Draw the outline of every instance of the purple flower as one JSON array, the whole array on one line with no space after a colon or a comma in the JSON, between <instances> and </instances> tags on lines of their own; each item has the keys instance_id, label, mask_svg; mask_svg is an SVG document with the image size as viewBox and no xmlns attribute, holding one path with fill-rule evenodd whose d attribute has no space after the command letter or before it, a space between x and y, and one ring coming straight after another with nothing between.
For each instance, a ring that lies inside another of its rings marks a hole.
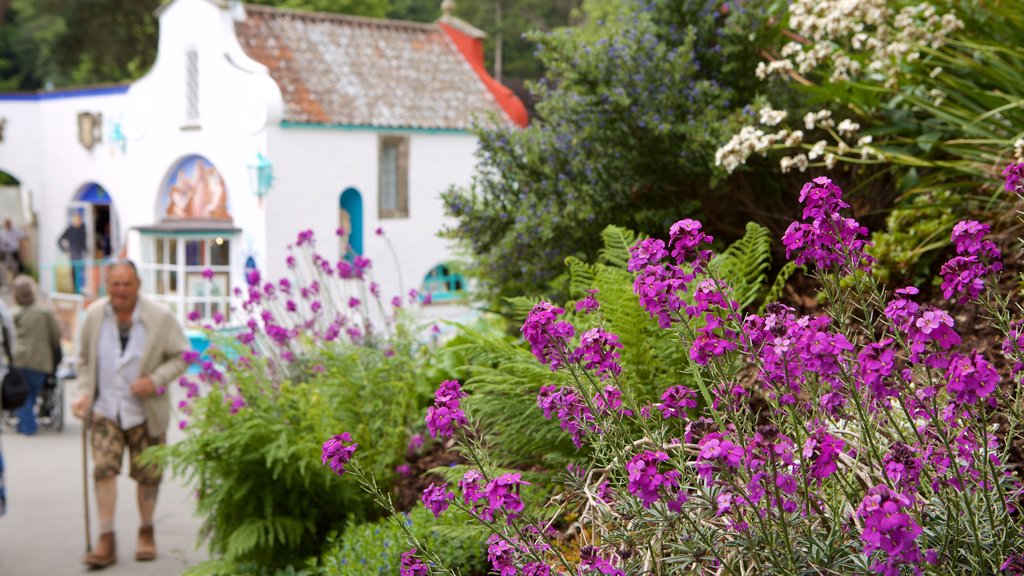
<instances>
[{"instance_id":1,"label":"purple flower","mask_svg":"<svg viewBox=\"0 0 1024 576\"><path fill-rule=\"evenodd\" d=\"M1024 189L1021 182L1024 182L1024 163L1013 163L1006 166L1002 172L1002 176L1005 178L1004 188L1006 192L1021 194Z\"/></svg>"},{"instance_id":2,"label":"purple flower","mask_svg":"<svg viewBox=\"0 0 1024 576\"><path fill-rule=\"evenodd\" d=\"M286 264L289 269L294 269L296 265L296 259L292 256L290 255L286 257Z\"/></svg>"},{"instance_id":3,"label":"purple flower","mask_svg":"<svg viewBox=\"0 0 1024 576\"><path fill-rule=\"evenodd\" d=\"M686 386L680 385L676 385L667 389L661 396L662 403L658 407L662 414L663 419L676 418L684 419L687 417L686 408L697 408L697 403L696 392Z\"/></svg>"},{"instance_id":4,"label":"purple flower","mask_svg":"<svg viewBox=\"0 0 1024 576\"><path fill-rule=\"evenodd\" d=\"M839 454L841 454L845 445L845 441L834 437L819 428L809 435L804 445L802 453L804 459L810 462L810 476L820 480L827 478L836 471Z\"/></svg>"},{"instance_id":5,"label":"purple flower","mask_svg":"<svg viewBox=\"0 0 1024 576\"><path fill-rule=\"evenodd\" d=\"M1024 576L1024 554L1018 553L1011 553L1000 567L1000 572L1006 572L1011 576ZM1017 166L1021 166L1024 167L1024 163Z\"/></svg>"},{"instance_id":6,"label":"purple flower","mask_svg":"<svg viewBox=\"0 0 1024 576\"><path fill-rule=\"evenodd\" d=\"M670 457L666 453L658 451L645 451L644 453L634 456L626 466L628 477L627 489L629 493L638 498L645 508L649 508L657 501L664 499L671 511L680 512L682 504L686 502L686 493L679 490L679 482L681 474L678 470L671 469L663 472L659 468L659 463L668 461Z\"/></svg>"},{"instance_id":7,"label":"purple flower","mask_svg":"<svg viewBox=\"0 0 1024 576\"><path fill-rule=\"evenodd\" d=\"M686 305L677 293L686 290L686 285L693 280L693 276L677 266L664 267L659 265L647 265L636 277L633 288L634 292L639 298L639 303L649 314L653 318L657 318L660 328L669 328L673 320L672 314L682 309Z\"/></svg>"},{"instance_id":8,"label":"purple flower","mask_svg":"<svg viewBox=\"0 0 1024 576\"><path fill-rule=\"evenodd\" d=\"M596 374L603 379L610 375L617 376L621 373L621 367L616 360L621 356L616 350L624 348L618 341L618 337L614 334L607 332L600 328L592 328L581 335L580 344L572 354L573 358L584 363L584 369L596 369Z\"/></svg>"},{"instance_id":9,"label":"purple flower","mask_svg":"<svg viewBox=\"0 0 1024 576\"><path fill-rule=\"evenodd\" d=\"M416 433L411 436L407 445L407 450L414 452L420 450L423 446L423 438L422 434Z\"/></svg>"},{"instance_id":10,"label":"purple flower","mask_svg":"<svg viewBox=\"0 0 1024 576\"><path fill-rule=\"evenodd\" d=\"M591 290L587 290L588 295L582 300L576 303L575 307L577 312L584 313L584 314L592 312L599 308L599 304L596 299L595 296L599 289L593 289Z\"/></svg>"},{"instance_id":11,"label":"purple flower","mask_svg":"<svg viewBox=\"0 0 1024 576\"><path fill-rule=\"evenodd\" d=\"M497 534L492 534L487 541L488 546L487 551L489 560L492 564L493 572L501 576L516 576L517 570L515 563L516 549L507 539Z\"/></svg>"},{"instance_id":12,"label":"purple flower","mask_svg":"<svg viewBox=\"0 0 1024 576\"><path fill-rule=\"evenodd\" d=\"M715 467L719 464L723 464L728 467L733 468L739 467L743 460L744 454L743 448L724 438L724 435L718 432L711 432L704 436L698 444L699 454L698 453L697 473L706 481L710 481Z\"/></svg>"},{"instance_id":13,"label":"purple flower","mask_svg":"<svg viewBox=\"0 0 1024 576\"><path fill-rule=\"evenodd\" d=\"M475 504L484 497L481 489L480 482L484 477L482 473L476 470L470 470L465 473L463 477L459 482L459 486L460 490L463 494L463 499L466 504L471 506Z\"/></svg>"},{"instance_id":14,"label":"purple flower","mask_svg":"<svg viewBox=\"0 0 1024 576\"><path fill-rule=\"evenodd\" d=\"M999 374L991 364L987 362L981 354L975 350L969 355L955 354L951 359L945 376L947 380L947 391L955 403L971 405L976 404L978 400L986 398L995 391L1000 379Z\"/></svg>"},{"instance_id":15,"label":"purple flower","mask_svg":"<svg viewBox=\"0 0 1024 576\"><path fill-rule=\"evenodd\" d=\"M447 485L436 485L432 483L422 493L421 500L426 507L434 514L435 518L439 518L442 513L447 510L451 502L454 498L454 492L447 490Z\"/></svg>"},{"instance_id":16,"label":"purple flower","mask_svg":"<svg viewBox=\"0 0 1024 576\"><path fill-rule=\"evenodd\" d=\"M406 477L410 476L412 473L412 469L409 464L405 463L395 466L395 472L401 476Z\"/></svg>"},{"instance_id":17,"label":"purple flower","mask_svg":"<svg viewBox=\"0 0 1024 576\"><path fill-rule=\"evenodd\" d=\"M188 350L182 353L182 358L185 362L190 364L199 362L201 357L200 353L193 350Z\"/></svg>"},{"instance_id":18,"label":"purple flower","mask_svg":"<svg viewBox=\"0 0 1024 576\"><path fill-rule=\"evenodd\" d=\"M625 576L624 572L616 567L608 560L599 555L598 550L592 546L585 546L580 549L581 574L599 574L607 576Z\"/></svg>"},{"instance_id":19,"label":"purple flower","mask_svg":"<svg viewBox=\"0 0 1024 576\"><path fill-rule=\"evenodd\" d=\"M574 336L575 331L572 325L563 321L557 321L557 317L564 313L564 309L556 307L549 302L541 301L535 305L527 317L521 329L524 339L530 344L532 352L539 361L549 365L554 372L560 366L566 353L565 346L567 341Z\"/></svg>"},{"instance_id":20,"label":"purple flower","mask_svg":"<svg viewBox=\"0 0 1024 576\"><path fill-rule=\"evenodd\" d=\"M312 246L315 242L314 234L312 230L308 229L299 232L297 239L296 246L302 246L308 244Z\"/></svg>"},{"instance_id":21,"label":"purple flower","mask_svg":"<svg viewBox=\"0 0 1024 576\"><path fill-rule=\"evenodd\" d=\"M876 551L882 551L880 557L871 567L878 573L887 576L899 576L901 566L907 564L915 566L923 561L916 540L923 530L908 512L912 506L912 500L882 484L870 488L857 509L857 515L863 519L864 527L860 536L865 543L863 552L869 555Z\"/></svg>"},{"instance_id":22,"label":"purple flower","mask_svg":"<svg viewBox=\"0 0 1024 576\"><path fill-rule=\"evenodd\" d=\"M401 298L398 296L394 296L391 300L391 306L395 308L400 308L402 305Z\"/></svg>"},{"instance_id":23,"label":"purple flower","mask_svg":"<svg viewBox=\"0 0 1024 576\"><path fill-rule=\"evenodd\" d=\"M448 380L442 382L435 394L434 405L428 409L425 420L428 430L432 437L451 437L457 425L459 427L467 425L467 420L461 408L459 399L467 395L462 391L459 382L455 380Z\"/></svg>"},{"instance_id":24,"label":"purple flower","mask_svg":"<svg viewBox=\"0 0 1024 576\"><path fill-rule=\"evenodd\" d=\"M955 294L958 303L962 304L968 301L977 299L984 289L985 278L1002 270L1001 253L993 242L981 239L991 230L988 226L972 220L958 222L953 228L952 239L957 255L942 265L940 272L943 279L942 287L944 297L951 300Z\"/></svg>"},{"instance_id":25,"label":"purple flower","mask_svg":"<svg viewBox=\"0 0 1024 576\"><path fill-rule=\"evenodd\" d=\"M627 270L631 272L635 272L641 270L649 265L656 265L669 254L665 248L665 244L663 240L650 238L639 241L630 248L631 257L628 263Z\"/></svg>"},{"instance_id":26,"label":"purple flower","mask_svg":"<svg viewBox=\"0 0 1024 576\"><path fill-rule=\"evenodd\" d=\"M711 252L707 250L699 250L700 245L709 243L714 239L701 231L703 225L698 221L687 218L673 224L670 229L670 235L671 255L675 258L678 265L691 264L696 270L701 271L703 267L711 258Z\"/></svg>"},{"instance_id":27,"label":"purple flower","mask_svg":"<svg viewBox=\"0 0 1024 576\"><path fill-rule=\"evenodd\" d=\"M375 234L378 236L384 236L385 233L383 228L381 227L377 227L375 230Z\"/></svg>"},{"instance_id":28,"label":"purple flower","mask_svg":"<svg viewBox=\"0 0 1024 576\"><path fill-rule=\"evenodd\" d=\"M225 317L222 313L218 312L214 312L212 316L214 323L218 325L223 323L225 319Z\"/></svg>"},{"instance_id":29,"label":"purple flower","mask_svg":"<svg viewBox=\"0 0 1024 576\"><path fill-rule=\"evenodd\" d=\"M251 269L246 272L246 280L249 285L258 285L260 281L260 272L256 269Z\"/></svg>"},{"instance_id":30,"label":"purple flower","mask_svg":"<svg viewBox=\"0 0 1024 576\"><path fill-rule=\"evenodd\" d=\"M187 316L188 320L192 322L197 322L201 319L202 315L198 309L193 309Z\"/></svg>"},{"instance_id":31,"label":"purple flower","mask_svg":"<svg viewBox=\"0 0 1024 576\"><path fill-rule=\"evenodd\" d=\"M344 467L351 459L358 446L357 442L346 445L344 443L351 442L351 435L347 432L343 432L342 434L336 435L324 443L322 447L322 465L329 465L334 472L339 475L343 475L346 471Z\"/></svg>"},{"instance_id":32,"label":"purple flower","mask_svg":"<svg viewBox=\"0 0 1024 576\"><path fill-rule=\"evenodd\" d=\"M517 517L524 507L519 491L520 487L530 483L521 480L521 473L506 473L490 481L484 488L481 495L487 502L486 507L479 511L480 517L488 521L493 520L497 511L503 511L509 524Z\"/></svg>"},{"instance_id":33,"label":"purple flower","mask_svg":"<svg viewBox=\"0 0 1024 576\"><path fill-rule=\"evenodd\" d=\"M553 415L557 414L561 428L572 436L572 441L577 448L582 447L582 440L587 431L596 431L593 422L594 418L584 399L571 387L556 388L555 386L543 386L537 397L537 404L547 419L551 419Z\"/></svg>"},{"instance_id":34,"label":"purple flower","mask_svg":"<svg viewBox=\"0 0 1024 576\"><path fill-rule=\"evenodd\" d=\"M1005 357L1012 361L1011 375L1016 376L1024 370L1024 365L1021 361L1024 350L1024 320L1019 319L1011 322L1006 337L1001 345L1001 349Z\"/></svg>"},{"instance_id":35,"label":"purple flower","mask_svg":"<svg viewBox=\"0 0 1024 576\"><path fill-rule=\"evenodd\" d=\"M417 548L413 548L408 551L401 554L400 572L400 576L428 576L430 569L414 556L417 552Z\"/></svg>"},{"instance_id":36,"label":"purple flower","mask_svg":"<svg viewBox=\"0 0 1024 576\"><path fill-rule=\"evenodd\" d=\"M345 235L347 230L342 227L338 227L336 230L336 235L340 237Z\"/></svg>"},{"instance_id":37,"label":"purple flower","mask_svg":"<svg viewBox=\"0 0 1024 576\"><path fill-rule=\"evenodd\" d=\"M207 280L212 280L214 276L214 273L211 268L207 268L202 271L202 277Z\"/></svg>"},{"instance_id":38,"label":"purple flower","mask_svg":"<svg viewBox=\"0 0 1024 576\"><path fill-rule=\"evenodd\" d=\"M861 382L868 387L872 394L872 400L879 402L889 397L896 395L896 390L891 379L895 368L895 356L894 341L890 336L877 343L871 343L864 347L858 355L859 377L858 385Z\"/></svg>"},{"instance_id":39,"label":"purple flower","mask_svg":"<svg viewBox=\"0 0 1024 576\"><path fill-rule=\"evenodd\" d=\"M910 493L917 491L921 472L924 466L923 460L918 454L917 450L905 444L897 442L891 447L890 452L883 457L882 463L885 475L901 493Z\"/></svg>"},{"instance_id":40,"label":"purple flower","mask_svg":"<svg viewBox=\"0 0 1024 576\"><path fill-rule=\"evenodd\" d=\"M856 269L869 270L873 258L863 252L870 243L863 239L868 231L854 219L840 217L839 210L850 207L842 199L842 190L826 177L819 177L805 184L800 195L800 202L804 203L803 222L793 222L782 237L788 259L793 257L797 266L813 262L820 270L838 267L846 273Z\"/></svg>"}]
</instances>

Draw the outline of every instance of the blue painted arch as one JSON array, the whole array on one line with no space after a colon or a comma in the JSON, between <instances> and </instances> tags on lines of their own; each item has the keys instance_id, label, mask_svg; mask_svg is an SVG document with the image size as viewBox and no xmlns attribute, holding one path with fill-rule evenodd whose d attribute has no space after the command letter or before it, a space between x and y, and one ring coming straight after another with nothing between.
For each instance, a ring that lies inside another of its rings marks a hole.
<instances>
[{"instance_id":1,"label":"blue painted arch","mask_svg":"<svg viewBox=\"0 0 1024 576\"><path fill-rule=\"evenodd\" d=\"M363 239L364 234L363 211L363 200L359 191L352 187L344 189L339 200L341 210L347 212L350 224L349 237L349 243L356 254L361 255L364 253Z\"/></svg>"},{"instance_id":2,"label":"blue painted arch","mask_svg":"<svg viewBox=\"0 0 1024 576\"><path fill-rule=\"evenodd\" d=\"M112 200L108 192L101 186L95 182L91 182L79 189L74 198L75 201L86 202L98 205L112 205Z\"/></svg>"}]
</instances>

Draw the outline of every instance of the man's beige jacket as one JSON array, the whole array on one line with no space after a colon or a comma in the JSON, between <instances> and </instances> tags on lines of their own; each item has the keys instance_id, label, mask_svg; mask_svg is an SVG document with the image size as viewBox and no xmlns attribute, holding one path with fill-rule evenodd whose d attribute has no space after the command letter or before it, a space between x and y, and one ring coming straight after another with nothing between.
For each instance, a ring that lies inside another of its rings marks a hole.
<instances>
[{"instance_id":1,"label":"man's beige jacket","mask_svg":"<svg viewBox=\"0 0 1024 576\"><path fill-rule=\"evenodd\" d=\"M181 355L191 348L175 316L165 307L140 295L138 302L140 319L145 328L146 338L141 361L139 378L149 376L157 389L163 389L164 393L146 398L142 402L148 433L152 436L157 436L166 432L169 423L171 410L170 389L172 382L186 371L187 364ZM89 394L90 402L95 400L97 388L97 350L105 308L110 301L105 296L93 303L86 311L79 339L79 357L77 371L80 392Z\"/></svg>"}]
</instances>

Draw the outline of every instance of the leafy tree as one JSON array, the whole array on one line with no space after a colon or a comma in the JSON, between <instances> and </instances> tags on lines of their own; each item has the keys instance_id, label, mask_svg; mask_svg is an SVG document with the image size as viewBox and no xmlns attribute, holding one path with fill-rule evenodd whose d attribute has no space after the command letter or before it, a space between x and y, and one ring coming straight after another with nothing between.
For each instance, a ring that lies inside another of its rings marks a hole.
<instances>
[{"instance_id":1,"label":"leafy tree","mask_svg":"<svg viewBox=\"0 0 1024 576\"><path fill-rule=\"evenodd\" d=\"M460 242L471 257L472 268L487 296L498 298L520 294L565 295L564 281L555 279L567 255L592 260L598 254L600 231L611 222L648 234L665 229L671 222L698 209L701 196L722 203L715 185L714 150L749 112L743 111L740 97L751 82L753 59L739 59L765 15L754 12L724 14L685 0L663 0L653 3L623 2L629 8L602 22L592 21L580 28L533 36L548 75L534 86L541 100L536 121L526 129L481 130L480 165L471 187L451 189L444 196L447 212L457 220L445 233ZM779 181L765 178L756 195L761 202L773 196ZM742 222L735 228L736 236L743 234Z\"/></svg>"},{"instance_id":2,"label":"leafy tree","mask_svg":"<svg viewBox=\"0 0 1024 576\"><path fill-rule=\"evenodd\" d=\"M382 17L387 16L390 4L389 0L251 0L251 3L273 6L283 8L310 11L332 12L371 17Z\"/></svg>"}]
</instances>

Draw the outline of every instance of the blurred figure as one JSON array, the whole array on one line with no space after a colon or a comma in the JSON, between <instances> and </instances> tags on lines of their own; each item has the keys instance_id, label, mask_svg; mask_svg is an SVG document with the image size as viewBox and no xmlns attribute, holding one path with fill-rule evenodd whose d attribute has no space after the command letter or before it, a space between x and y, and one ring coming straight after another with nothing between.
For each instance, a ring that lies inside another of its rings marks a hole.
<instances>
[{"instance_id":1,"label":"blurred figure","mask_svg":"<svg viewBox=\"0 0 1024 576\"><path fill-rule=\"evenodd\" d=\"M2 299L0 299L0 323L4 327L0 332L0 348L16 344L15 333L14 327L3 303ZM7 501L6 492L4 479L5 471L2 449L0 449L0 517L5 516ZM12 367L6 363L7 359L5 354L0 353L0 381ZM0 409L4 408L0 405Z\"/></svg>"},{"instance_id":2,"label":"blurred figure","mask_svg":"<svg viewBox=\"0 0 1024 576\"><path fill-rule=\"evenodd\" d=\"M20 275L13 282L13 296L15 303L19 308L14 315L16 338L13 350L14 363L29 386L30 392L25 404L17 410L18 422L17 432L21 434L32 435L37 434L38 426L34 411L34 406L48 375L55 371L54 352L60 345L60 330L53 312L37 304L37 287L35 282L30 276Z\"/></svg>"},{"instance_id":3,"label":"blurred figure","mask_svg":"<svg viewBox=\"0 0 1024 576\"><path fill-rule=\"evenodd\" d=\"M25 236L23 232L13 226L11 219L8 218L4 220L3 228L0 231L0 253L5 264L13 265L12 269L15 274L20 274L23 270L21 259L21 246Z\"/></svg>"},{"instance_id":4,"label":"blurred figure","mask_svg":"<svg viewBox=\"0 0 1024 576\"><path fill-rule=\"evenodd\" d=\"M84 283L84 259L87 253L87 232L83 222L82 214L78 210L74 210L71 214L71 223L59 239L58 244L62 251L69 254L72 268L73 288L74 293L80 294Z\"/></svg>"}]
</instances>

